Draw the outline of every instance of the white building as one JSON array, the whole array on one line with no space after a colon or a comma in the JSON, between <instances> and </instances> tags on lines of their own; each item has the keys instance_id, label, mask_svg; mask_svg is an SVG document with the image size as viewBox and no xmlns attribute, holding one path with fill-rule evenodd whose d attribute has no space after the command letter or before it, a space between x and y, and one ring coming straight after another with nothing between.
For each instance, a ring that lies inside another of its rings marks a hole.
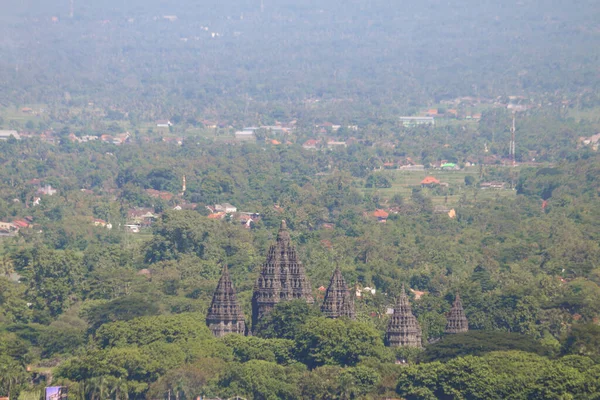
<instances>
[{"instance_id":1,"label":"white building","mask_svg":"<svg viewBox=\"0 0 600 400\"><path fill-rule=\"evenodd\" d=\"M254 130L244 130L242 131L236 131L235 134L236 139L241 140L253 140L255 139L255 135Z\"/></svg>"},{"instance_id":2,"label":"white building","mask_svg":"<svg viewBox=\"0 0 600 400\"><path fill-rule=\"evenodd\" d=\"M221 204L216 204L215 207L214 206L216 212L234 213L237 212L237 208L234 206L228 203L225 203Z\"/></svg>"},{"instance_id":3,"label":"white building","mask_svg":"<svg viewBox=\"0 0 600 400\"><path fill-rule=\"evenodd\" d=\"M17 131L13 130L0 130L0 140L7 140L11 137L9 136L13 136L15 139L20 140L21 138Z\"/></svg>"},{"instance_id":4,"label":"white building","mask_svg":"<svg viewBox=\"0 0 600 400\"><path fill-rule=\"evenodd\" d=\"M404 127L413 127L421 125L435 125L435 121L433 117L424 117L415 116L411 117L400 117L400 121Z\"/></svg>"}]
</instances>

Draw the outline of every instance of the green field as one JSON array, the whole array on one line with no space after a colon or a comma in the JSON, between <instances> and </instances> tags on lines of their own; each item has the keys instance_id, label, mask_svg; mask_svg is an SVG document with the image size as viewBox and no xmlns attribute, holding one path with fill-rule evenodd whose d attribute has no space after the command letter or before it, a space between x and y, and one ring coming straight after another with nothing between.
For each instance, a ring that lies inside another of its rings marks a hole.
<instances>
[{"instance_id":1,"label":"green field","mask_svg":"<svg viewBox=\"0 0 600 400\"><path fill-rule=\"evenodd\" d=\"M582 109L578 109L574 108L572 109L568 109L567 114L568 117L573 118L577 121L586 120L593 122L600 122L600 107L592 107L594 108Z\"/></svg>"},{"instance_id":2,"label":"green field","mask_svg":"<svg viewBox=\"0 0 600 400\"><path fill-rule=\"evenodd\" d=\"M447 206L456 206L463 194L471 198L477 197L477 199L494 199L500 197L514 197L517 191L510 189L499 190L497 189L479 189L477 185L469 187L465 185L465 177L470 175L475 179L475 183L479 181L479 167L471 167L456 171L445 171L431 170L427 171L413 172L394 170L387 170L379 172L390 179L392 183L392 187L388 188L363 188L363 193L373 193L377 192L385 201L391 199L395 194L399 194L406 200L410 198L413 188L420 187L420 182L427 176L432 176L441 181L449 184L447 189L436 189L424 188L425 193L431 197L435 205L442 205L446 200L446 192L447 194Z\"/></svg>"}]
</instances>

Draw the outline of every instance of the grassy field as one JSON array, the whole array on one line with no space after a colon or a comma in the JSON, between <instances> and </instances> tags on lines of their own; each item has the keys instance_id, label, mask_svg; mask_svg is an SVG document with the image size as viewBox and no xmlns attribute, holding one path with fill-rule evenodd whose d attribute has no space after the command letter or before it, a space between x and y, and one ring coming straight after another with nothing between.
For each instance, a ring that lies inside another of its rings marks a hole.
<instances>
[{"instance_id":1,"label":"grassy field","mask_svg":"<svg viewBox=\"0 0 600 400\"><path fill-rule=\"evenodd\" d=\"M586 120L594 122L600 122L600 107L593 107L595 108L584 109L586 110L578 109L569 109L566 116L573 118L577 121Z\"/></svg>"},{"instance_id":2,"label":"grassy field","mask_svg":"<svg viewBox=\"0 0 600 400\"><path fill-rule=\"evenodd\" d=\"M43 104L33 104L31 105L25 105L18 108L14 106L8 107L4 107L0 108L0 116L3 120L3 124L0 128L8 129L11 128L10 122L13 121L19 125L21 129L23 128L28 121L32 121L35 124L43 118L38 113L38 111L47 107ZM31 108L34 111L30 113L21 111L25 107Z\"/></svg>"},{"instance_id":3,"label":"grassy field","mask_svg":"<svg viewBox=\"0 0 600 400\"><path fill-rule=\"evenodd\" d=\"M475 183L479 181L479 171L478 167L472 167L457 171L431 171L411 172L395 170L388 170L379 172L389 178L392 183L392 187L388 188L364 188L363 193L373 193L377 192L384 200L390 200L395 194L399 194L406 200L410 198L413 188L420 187L420 183L425 177L430 175L443 182L448 183L447 193L447 205L451 207L457 205L463 193L472 198L477 196L477 199L494 199L500 197L514 197L516 193L514 190L510 189L499 190L495 189L480 189L476 186L469 187L465 186L465 176L471 176L475 179ZM425 193L431 197L435 205L440 205L446 203L446 196L443 190L438 191L434 189L425 188Z\"/></svg>"}]
</instances>

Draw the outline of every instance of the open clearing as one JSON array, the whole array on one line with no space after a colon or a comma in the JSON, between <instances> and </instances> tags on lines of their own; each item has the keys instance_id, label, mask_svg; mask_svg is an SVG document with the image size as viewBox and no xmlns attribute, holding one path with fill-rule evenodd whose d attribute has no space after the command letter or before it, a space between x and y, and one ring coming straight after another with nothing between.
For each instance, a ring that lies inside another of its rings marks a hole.
<instances>
[{"instance_id":1,"label":"open clearing","mask_svg":"<svg viewBox=\"0 0 600 400\"><path fill-rule=\"evenodd\" d=\"M415 171L386 170L379 172L390 179L392 183L392 187L388 188L363 188L363 193L378 193L384 200L390 200L395 194L399 194L406 200L410 199L413 188L419 188L422 180L427 176L432 176L439 180L449 184L448 188L424 188L425 193L432 198L434 205L440 205L445 203L449 206L455 206L463 195L473 198L477 195L477 199L494 199L500 197L515 197L516 191L510 188L504 189L481 189L476 186L465 186L465 176L472 176L477 183L479 180L479 167L470 167L457 171L443 171L437 170Z\"/></svg>"}]
</instances>

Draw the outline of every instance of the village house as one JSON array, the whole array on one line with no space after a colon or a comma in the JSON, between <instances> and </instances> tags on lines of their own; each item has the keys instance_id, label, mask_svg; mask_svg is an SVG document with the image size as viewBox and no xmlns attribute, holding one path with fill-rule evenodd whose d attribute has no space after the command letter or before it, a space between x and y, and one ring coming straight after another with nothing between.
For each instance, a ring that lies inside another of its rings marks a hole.
<instances>
[{"instance_id":1,"label":"village house","mask_svg":"<svg viewBox=\"0 0 600 400\"><path fill-rule=\"evenodd\" d=\"M457 164L448 162L443 164L439 167L443 170L447 170L454 171L460 170L460 168Z\"/></svg>"},{"instance_id":2,"label":"village house","mask_svg":"<svg viewBox=\"0 0 600 400\"><path fill-rule=\"evenodd\" d=\"M422 187L432 187L438 185L440 185L440 181L434 177L432 176L427 176L420 183Z\"/></svg>"},{"instance_id":3,"label":"village house","mask_svg":"<svg viewBox=\"0 0 600 400\"><path fill-rule=\"evenodd\" d=\"M244 227L249 229L255 222L255 221L251 215L246 214L242 214L238 217L240 222Z\"/></svg>"},{"instance_id":4,"label":"village house","mask_svg":"<svg viewBox=\"0 0 600 400\"><path fill-rule=\"evenodd\" d=\"M413 116L411 117L400 117L400 121L403 126L406 127L414 127L422 125L435 125L435 121L433 117L428 116L428 117Z\"/></svg>"},{"instance_id":5,"label":"village house","mask_svg":"<svg viewBox=\"0 0 600 400\"><path fill-rule=\"evenodd\" d=\"M341 125L337 125L330 122L324 122L324 123L316 125L316 128L320 128L320 132L324 133L328 131L326 130L330 130L331 132L335 132L339 130L341 127Z\"/></svg>"},{"instance_id":6,"label":"village house","mask_svg":"<svg viewBox=\"0 0 600 400\"><path fill-rule=\"evenodd\" d=\"M154 190L156 189L146 189L145 191L150 197L155 198L159 198L166 201L170 201L173 197L173 194L169 192Z\"/></svg>"},{"instance_id":7,"label":"village house","mask_svg":"<svg viewBox=\"0 0 600 400\"><path fill-rule=\"evenodd\" d=\"M93 219L93 222L94 226L99 226L103 227L107 229L112 229L112 224L101 219Z\"/></svg>"},{"instance_id":8,"label":"village house","mask_svg":"<svg viewBox=\"0 0 600 400\"><path fill-rule=\"evenodd\" d=\"M378 222L382 223L386 223L389 213L381 209L377 209L372 215L377 218Z\"/></svg>"},{"instance_id":9,"label":"village house","mask_svg":"<svg viewBox=\"0 0 600 400\"><path fill-rule=\"evenodd\" d=\"M18 233L19 229L14 223L8 222L0 222L0 236L10 236L14 235Z\"/></svg>"},{"instance_id":10,"label":"village house","mask_svg":"<svg viewBox=\"0 0 600 400\"><path fill-rule=\"evenodd\" d=\"M314 139L308 139L302 146L303 148L309 150L315 150L317 149L317 145L319 142L318 140Z\"/></svg>"},{"instance_id":11,"label":"village house","mask_svg":"<svg viewBox=\"0 0 600 400\"><path fill-rule=\"evenodd\" d=\"M27 228L31 227L31 223L32 219L31 217L25 217L27 218L20 219L16 219L12 221L12 224L16 226L19 229Z\"/></svg>"},{"instance_id":12,"label":"village house","mask_svg":"<svg viewBox=\"0 0 600 400\"><path fill-rule=\"evenodd\" d=\"M342 147L346 147L346 142L342 141L338 141L330 140L327 142L327 146L330 150L331 149Z\"/></svg>"},{"instance_id":13,"label":"village house","mask_svg":"<svg viewBox=\"0 0 600 400\"><path fill-rule=\"evenodd\" d=\"M21 137L17 131L13 130L0 130L0 140L8 140L11 136L15 138L17 140L21 140Z\"/></svg>"},{"instance_id":14,"label":"village house","mask_svg":"<svg viewBox=\"0 0 600 400\"><path fill-rule=\"evenodd\" d=\"M281 134L288 133L290 129L279 125L274 125L272 126L261 126L260 129L263 129L270 132L270 133L277 134Z\"/></svg>"},{"instance_id":15,"label":"village house","mask_svg":"<svg viewBox=\"0 0 600 400\"><path fill-rule=\"evenodd\" d=\"M89 135L84 135L79 138L80 142L86 142L98 140L98 138L97 136Z\"/></svg>"},{"instance_id":16,"label":"village house","mask_svg":"<svg viewBox=\"0 0 600 400\"><path fill-rule=\"evenodd\" d=\"M224 212L223 211L214 213L208 215L207 218L212 219L223 219L225 218L227 214Z\"/></svg>"},{"instance_id":17,"label":"village house","mask_svg":"<svg viewBox=\"0 0 600 400\"><path fill-rule=\"evenodd\" d=\"M156 122L156 126L160 128L167 128L172 126L173 124L168 120L159 120Z\"/></svg>"},{"instance_id":18,"label":"village house","mask_svg":"<svg viewBox=\"0 0 600 400\"><path fill-rule=\"evenodd\" d=\"M429 164L430 168L437 169L441 169L444 164L448 163L448 161L446 160L436 160L438 161L434 161Z\"/></svg>"},{"instance_id":19,"label":"village house","mask_svg":"<svg viewBox=\"0 0 600 400\"><path fill-rule=\"evenodd\" d=\"M202 123L203 124L205 128L210 129L215 129L218 127L218 123L214 121L207 120L203 120Z\"/></svg>"},{"instance_id":20,"label":"village house","mask_svg":"<svg viewBox=\"0 0 600 400\"><path fill-rule=\"evenodd\" d=\"M582 145L589 146L593 149L591 150L597 151L600 143L600 133L596 134L586 138L584 137L579 138L579 142L580 141Z\"/></svg>"},{"instance_id":21,"label":"village house","mask_svg":"<svg viewBox=\"0 0 600 400\"><path fill-rule=\"evenodd\" d=\"M46 195L51 196L57 193L57 190L53 188L52 187L52 186L48 184L43 187L39 188L37 191L38 194Z\"/></svg>"},{"instance_id":22,"label":"village house","mask_svg":"<svg viewBox=\"0 0 600 400\"><path fill-rule=\"evenodd\" d=\"M399 170L404 171L424 171L425 169L424 165L420 164L415 164L413 165L403 165L398 168Z\"/></svg>"},{"instance_id":23,"label":"village house","mask_svg":"<svg viewBox=\"0 0 600 400\"><path fill-rule=\"evenodd\" d=\"M480 184L480 188L483 189L503 189L507 186L505 182L497 181L491 181L489 182L481 182Z\"/></svg>"},{"instance_id":24,"label":"village house","mask_svg":"<svg viewBox=\"0 0 600 400\"><path fill-rule=\"evenodd\" d=\"M235 134L235 138L238 140L255 140L256 136L255 135L254 130L243 130L241 131L236 131Z\"/></svg>"},{"instance_id":25,"label":"village house","mask_svg":"<svg viewBox=\"0 0 600 400\"><path fill-rule=\"evenodd\" d=\"M438 214L447 214L450 212L450 208L444 205L435 205L433 211L433 213Z\"/></svg>"},{"instance_id":26,"label":"village house","mask_svg":"<svg viewBox=\"0 0 600 400\"><path fill-rule=\"evenodd\" d=\"M119 134L114 137L112 143L116 145L120 145L127 142L130 138L130 134L129 132L126 132Z\"/></svg>"},{"instance_id":27,"label":"village house","mask_svg":"<svg viewBox=\"0 0 600 400\"><path fill-rule=\"evenodd\" d=\"M128 211L128 223L137 225L141 227L147 227L151 225L159 216L153 212L155 211L151 208L133 208Z\"/></svg>"},{"instance_id":28,"label":"village house","mask_svg":"<svg viewBox=\"0 0 600 400\"><path fill-rule=\"evenodd\" d=\"M363 288L359 285L358 284L355 288L355 293L356 297L362 297L363 294L374 295L376 294L376 288L367 286Z\"/></svg>"},{"instance_id":29,"label":"village house","mask_svg":"<svg viewBox=\"0 0 600 400\"><path fill-rule=\"evenodd\" d=\"M234 213L237 212L237 208L234 206L228 203L224 203L222 204L215 204L214 208L216 212Z\"/></svg>"}]
</instances>

